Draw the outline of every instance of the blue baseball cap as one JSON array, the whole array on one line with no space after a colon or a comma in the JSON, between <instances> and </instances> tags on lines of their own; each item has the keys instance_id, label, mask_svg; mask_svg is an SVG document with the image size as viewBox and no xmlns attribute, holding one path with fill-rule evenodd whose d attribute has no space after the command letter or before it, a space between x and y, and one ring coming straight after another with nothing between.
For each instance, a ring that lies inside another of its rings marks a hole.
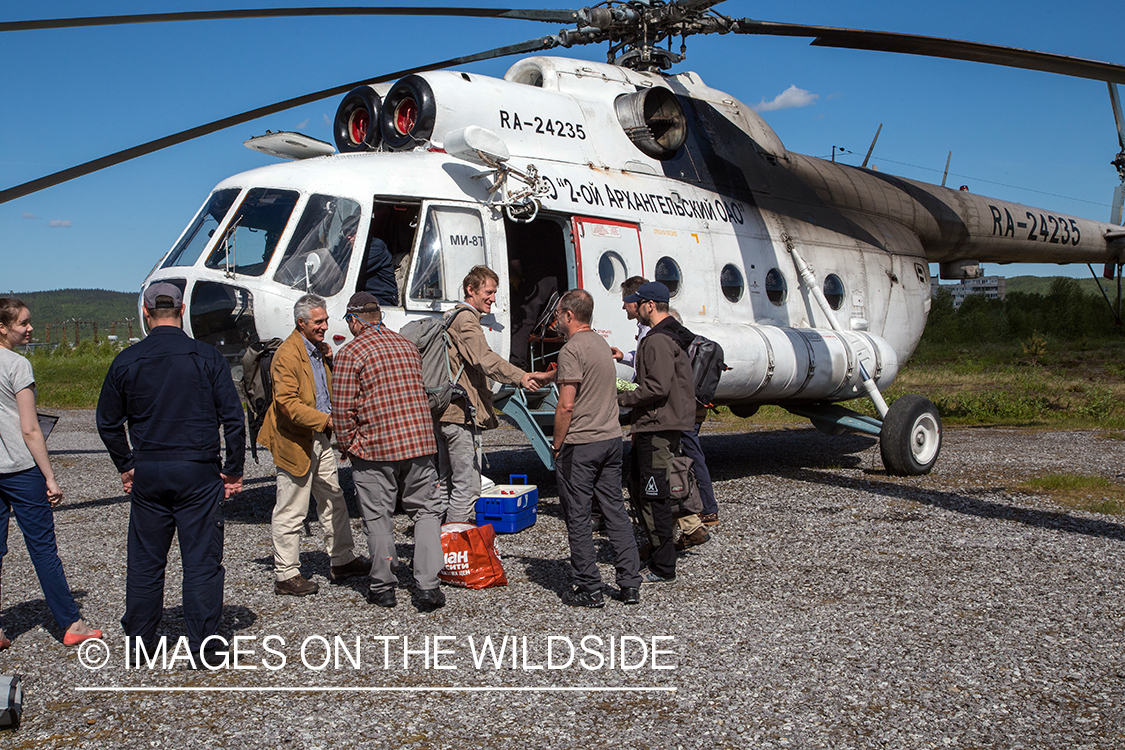
<instances>
[{"instance_id":1,"label":"blue baseball cap","mask_svg":"<svg viewBox=\"0 0 1125 750\"><path fill-rule=\"evenodd\" d=\"M638 303L644 301L651 301L663 303L668 303L670 298L669 290L663 283L656 281L652 281L644 284L634 293L625 297L622 302L629 303Z\"/></svg>"}]
</instances>

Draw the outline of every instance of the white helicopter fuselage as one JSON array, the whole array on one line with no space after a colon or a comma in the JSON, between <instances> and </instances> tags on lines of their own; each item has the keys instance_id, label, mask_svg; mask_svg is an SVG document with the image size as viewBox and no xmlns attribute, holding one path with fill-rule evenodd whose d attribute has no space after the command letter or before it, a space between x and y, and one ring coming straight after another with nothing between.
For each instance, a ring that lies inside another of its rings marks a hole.
<instances>
[{"instance_id":1,"label":"white helicopter fuselage","mask_svg":"<svg viewBox=\"0 0 1125 750\"><path fill-rule=\"evenodd\" d=\"M430 133L414 147L327 156L268 166L230 177L214 189L229 210L202 222L212 230L204 243L198 217L145 282L171 278L184 283L188 333L213 341L233 359L251 340L285 336L293 329L292 303L308 290L325 292L331 322L327 340L338 347L349 336L343 318L347 298L364 285L370 240L393 223L398 229L386 238L396 256L398 304L385 306L385 323L396 330L410 319L451 309L461 298L460 280L472 265L487 264L501 277L495 306L485 320L490 345L505 356L526 345L527 316L541 317L546 289L585 288L595 296L594 328L622 351L634 349L637 330L621 308L621 282L634 274L666 282L673 291L671 303L687 327L722 344L728 366L716 394L716 403L741 404L840 401L862 396L864 367L881 390L890 384L922 336L930 303L929 262L1107 262L1118 250L1105 236L1113 227L787 152L764 120L730 95L708 88L693 73L667 76L560 58L530 58L514 65L503 80L449 71L422 74L430 95ZM515 170L537 171L537 216L527 224L505 218L504 206L514 178L493 192L494 170L444 152L445 137L470 125L483 127L503 140ZM653 156L639 149L622 124L617 102L651 88L669 89L684 105L687 142L673 153ZM258 231L243 222L238 207L250 198L289 211L272 229ZM315 209L324 217L312 232L304 218ZM375 89L384 98L392 86Z\"/></svg>"}]
</instances>

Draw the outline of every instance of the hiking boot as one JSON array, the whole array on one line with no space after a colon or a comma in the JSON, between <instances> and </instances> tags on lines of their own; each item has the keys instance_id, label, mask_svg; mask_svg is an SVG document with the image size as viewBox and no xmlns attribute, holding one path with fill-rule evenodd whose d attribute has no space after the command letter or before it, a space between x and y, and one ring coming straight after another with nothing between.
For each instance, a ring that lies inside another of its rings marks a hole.
<instances>
[{"instance_id":1,"label":"hiking boot","mask_svg":"<svg viewBox=\"0 0 1125 750\"><path fill-rule=\"evenodd\" d=\"M574 587L571 591L565 592L562 596L563 603L568 606L591 608L602 608L604 605L603 593L599 590L595 591L584 591Z\"/></svg>"},{"instance_id":2,"label":"hiking boot","mask_svg":"<svg viewBox=\"0 0 1125 750\"><path fill-rule=\"evenodd\" d=\"M414 592L414 604L417 609L422 612L427 612L435 610L445 606L446 602L446 598L443 592L438 587L433 589L419 589Z\"/></svg>"},{"instance_id":3,"label":"hiking boot","mask_svg":"<svg viewBox=\"0 0 1125 750\"><path fill-rule=\"evenodd\" d=\"M719 524L718 514L717 513L712 513L700 514L699 517L700 521L706 526L714 527Z\"/></svg>"},{"instance_id":4,"label":"hiking boot","mask_svg":"<svg viewBox=\"0 0 1125 750\"><path fill-rule=\"evenodd\" d=\"M371 570L371 561L362 557L357 557L352 561L343 565L330 567L329 578L332 583L339 583L349 578L369 575Z\"/></svg>"},{"instance_id":5,"label":"hiking boot","mask_svg":"<svg viewBox=\"0 0 1125 750\"><path fill-rule=\"evenodd\" d=\"M276 595L284 595L303 596L315 594L319 591L319 585L306 579L299 574L291 578L281 581L275 582L274 590Z\"/></svg>"},{"instance_id":6,"label":"hiking boot","mask_svg":"<svg viewBox=\"0 0 1125 750\"><path fill-rule=\"evenodd\" d=\"M684 534L676 541L674 546L677 551L683 551L690 548L704 544L710 540L710 535L704 527L700 527L689 534Z\"/></svg>"},{"instance_id":7,"label":"hiking boot","mask_svg":"<svg viewBox=\"0 0 1125 750\"><path fill-rule=\"evenodd\" d=\"M635 605L640 603L640 590L636 587L623 587L620 591L620 598L622 602L627 605Z\"/></svg>"},{"instance_id":8,"label":"hiking boot","mask_svg":"<svg viewBox=\"0 0 1125 750\"><path fill-rule=\"evenodd\" d=\"M367 594L367 598L368 602L377 606L384 608L394 608L397 604L396 591L392 588L377 593L369 590Z\"/></svg>"},{"instance_id":9,"label":"hiking boot","mask_svg":"<svg viewBox=\"0 0 1125 750\"><path fill-rule=\"evenodd\" d=\"M658 584L665 583L673 583L677 580L674 575L667 578L662 577L654 573L648 568L648 567L644 567L640 572L640 574L642 585Z\"/></svg>"}]
</instances>

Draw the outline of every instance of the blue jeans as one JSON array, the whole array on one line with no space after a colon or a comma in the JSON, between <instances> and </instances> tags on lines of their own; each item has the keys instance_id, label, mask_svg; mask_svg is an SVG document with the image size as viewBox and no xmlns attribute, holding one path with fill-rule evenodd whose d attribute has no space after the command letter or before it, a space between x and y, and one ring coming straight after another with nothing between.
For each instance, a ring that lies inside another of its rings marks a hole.
<instances>
[{"instance_id":1,"label":"blue jeans","mask_svg":"<svg viewBox=\"0 0 1125 750\"><path fill-rule=\"evenodd\" d=\"M692 430L682 432L681 447L683 454L693 460L693 467L703 507L703 514L716 514L718 510L710 475L699 438L699 433L702 423L697 423Z\"/></svg>"},{"instance_id":2,"label":"blue jeans","mask_svg":"<svg viewBox=\"0 0 1125 750\"><path fill-rule=\"evenodd\" d=\"M20 472L0 474L0 564L7 551L9 516L13 513L22 532L45 599L58 626L65 629L81 618L69 588L58 552L53 519L53 511L48 501L45 478L37 466Z\"/></svg>"}]
</instances>

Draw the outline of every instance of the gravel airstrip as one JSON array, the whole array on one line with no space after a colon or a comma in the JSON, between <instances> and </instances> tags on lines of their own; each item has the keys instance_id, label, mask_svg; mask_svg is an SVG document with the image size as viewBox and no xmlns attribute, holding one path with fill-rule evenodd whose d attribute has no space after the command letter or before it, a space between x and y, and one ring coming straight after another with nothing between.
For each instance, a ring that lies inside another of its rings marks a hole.
<instances>
[{"instance_id":1,"label":"gravel airstrip","mask_svg":"<svg viewBox=\"0 0 1125 750\"><path fill-rule=\"evenodd\" d=\"M14 522L3 567L2 623L14 646L0 655L0 674L21 674L26 692L22 727L0 733L1 748L213 747L388 748L1119 748L1125 746L1125 519L1068 509L1017 488L1026 477L1067 470L1125 482L1125 441L1113 433L950 429L936 470L926 478L887 478L875 439L862 435L827 437L807 428L732 433L706 429L703 441L719 497L721 524L710 543L680 556L678 582L644 589L638 608L610 599L603 610L570 610L558 598L568 584L567 546L553 479L537 462L518 430L500 429L488 435L490 477L527 473L541 491L537 525L499 540L509 586L481 591L446 588L448 607L428 614L415 610L404 587L393 611L366 604L363 579L331 586L315 520L301 552L305 574L322 585L319 595L302 599L273 595L269 525L275 482L268 452L248 464L245 492L226 506L224 638L239 645L238 669L190 670L181 661L138 667L126 661L122 630L128 501L94 429L92 411L65 412L48 444L67 499L55 514L62 560L86 620L105 631L106 649L79 652L61 645ZM169 564L163 631L172 646L183 633L178 554ZM395 517L399 556L407 562L413 542L406 517ZM347 467L342 472L358 544L363 536ZM598 536L603 577L612 585L609 544ZM402 587L412 584L408 563L399 571Z\"/></svg>"}]
</instances>

